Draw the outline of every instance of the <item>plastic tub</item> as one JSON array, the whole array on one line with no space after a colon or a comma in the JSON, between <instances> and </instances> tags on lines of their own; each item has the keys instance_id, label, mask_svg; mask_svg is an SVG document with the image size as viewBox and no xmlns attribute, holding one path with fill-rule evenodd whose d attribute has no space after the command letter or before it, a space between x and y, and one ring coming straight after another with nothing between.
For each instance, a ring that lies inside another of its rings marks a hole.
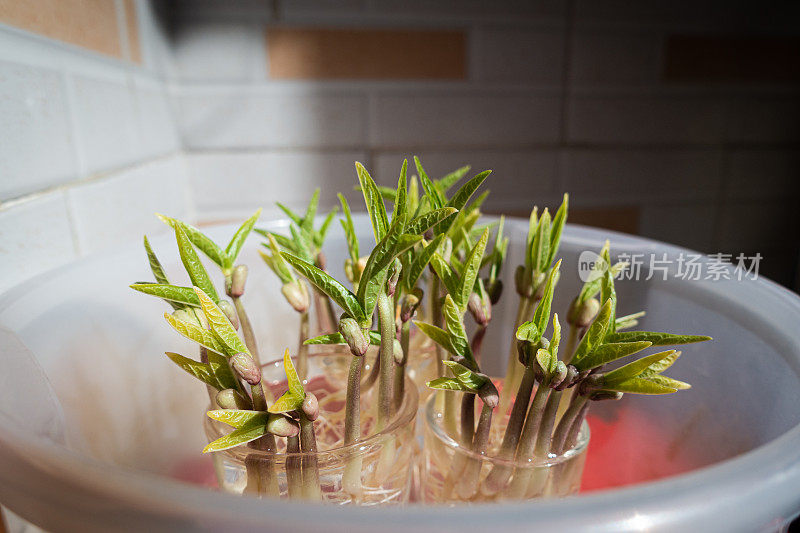
<instances>
[{"instance_id":1,"label":"plastic tub","mask_svg":"<svg viewBox=\"0 0 800 533\"><path fill-rule=\"evenodd\" d=\"M692 389L666 398L630 397L612 405L598 404L594 412L584 489L641 481L619 489L589 492L565 499L451 509L417 506L394 510L315 506L230 495L176 480L185 460L196 458L205 441L199 417L205 407L205 391L165 359L164 350L191 352L190 343L174 335L161 319L163 304L127 289L128 282L149 278L144 252L137 242L42 275L0 296L0 343L3 363L0 386L0 501L21 516L49 530L109 531L260 530L268 523L275 530L317 530L329 532L480 530L529 531L532 524L543 530L663 530L748 531L778 529L800 509L800 297L768 281L685 281L675 279L619 282L620 312L649 311L642 328L713 335L714 342L688 347L671 374L694 384ZM246 298L266 359L295 344L295 315L281 299L277 280L260 263L255 242L248 243L242 259L252 267ZM656 253L675 260L683 249L626 235L574 226L565 229L561 285L555 307L562 314L578 285L577 260L581 251L598 248L608 236L616 253ZM483 357L486 374L502 375L515 303L508 292L495 310ZM527 220L507 220L510 267L520 262ZM174 278L183 280L170 234L152 240ZM344 261L341 233L333 231L325 251L334 270ZM367 218L355 218L364 243L372 238ZM209 228L211 235L227 240L234 225ZM603 464L614 464L614 470L591 480ZM284 221L259 225L284 228Z\"/></svg>"}]
</instances>

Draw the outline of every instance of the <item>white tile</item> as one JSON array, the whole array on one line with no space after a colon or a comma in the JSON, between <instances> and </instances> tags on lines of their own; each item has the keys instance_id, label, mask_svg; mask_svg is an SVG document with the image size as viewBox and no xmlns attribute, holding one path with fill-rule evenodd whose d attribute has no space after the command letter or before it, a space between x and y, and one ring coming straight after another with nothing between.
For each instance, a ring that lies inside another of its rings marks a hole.
<instances>
[{"instance_id":1,"label":"white tile","mask_svg":"<svg viewBox=\"0 0 800 533\"><path fill-rule=\"evenodd\" d=\"M73 118L77 126L77 141L85 166L85 173L94 173L122 166L134 161L140 155L139 136L137 130L137 114L130 83L125 76L118 81L100 80L76 76L71 78L74 100Z\"/></svg>"},{"instance_id":2,"label":"white tile","mask_svg":"<svg viewBox=\"0 0 800 533\"><path fill-rule=\"evenodd\" d=\"M731 104L726 139L732 142L755 143L787 143L800 141L800 104L796 96L786 97L767 96L760 98L735 99Z\"/></svg>"},{"instance_id":3,"label":"white tile","mask_svg":"<svg viewBox=\"0 0 800 533\"><path fill-rule=\"evenodd\" d=\"M417 147L424 146L443 147L464 146L502 146L544 142L555 142L558 137L560 109L560 99L556 96L505 94L462 95L449 92L435 95L425 94L379 95L375 97L374 113L371 124L371 145L393 147L402 146Z\"/></svg>"},{"instance_id":4,"label":"white tile","mask_svg":"<svg viewBox=\"0 0 800 533\"><path fill-rule=\"evenodd\" d=\"M472 34L473 42L471 64L475 70L471 74L474 79L492 82L524 82L559 86L562 80L564 43L564 32L560 30L505 28L478 28Z\"/></svg>"},{"instance_id":5,"label":"white tile","mask_svg":"<svg viewBox=\"0 0 800 533\"><path fill-rule=\"evenodd\" d=\"M717 210L715 205L710 203L686 205L646 205L642 207L640 218L640 234L646 237L705 252L714 252L714 241L715 221Z\"/></svg>"},{"instance_id":6,"label":"white tile","mask_svg":"<svg viewBox=\"0 0 800 533\"><path fill-rule=\"evenodd\" d=\"M171 107L164 89L157 87L150 87L144 84L137 83L135 95L137 110L137 120L141 151L142 156L155 156L170 153L179 149L179 141Z\"/></svg>"},{"instance_id":7,"label":"white tile","mask_svg":"<svg viewBox=\"0 0 800 533\"><path fill-rule=\"evenodd\" d=\"M698 144L718 143L722 141L724 122L724 103L714 97L690 96L673 94L653 95L634 95L604 96L577 95L571 98L568 114L568 140L575 142L645 144L651 143Z\"/></svg>"},{"instance_id":8,"label":"white tile","mask_svg":"<svg viewBox=\"0 0 800 533\"><path fill-rule=\"evenodd\" d=\"M800 215L794 205L786 202L772 201L744 201L742 202L731 202L722 206L720 220L720 230L717 244L721 250L743 252L757 251L777 246L785 248L794 244L800 237Z\"/></svg>"},{"instance_id":9,"label":"white tile","mask_svg":"<svg viewBox=\"0 0 800 533\"><path fill-rule=\"evenodd\" d=\"M274 210L276 201L295 208L305 207L315 187L321 187L320 205L327 208L338 204L335 193L342 192L350 199L358 199L360 194L352 190L358 182L354 164L356 160L366 163L366 155L362 152L349 151L339 152L280 152L213 153L188 155L189 172L198 218L205 220L233 213L237 215L262 207L267 211Z\"/></svg>"},{"instance_id":10,"label":"white tile","mask_svg":"<svg viewBox=\"0 0 800 533\"><path fill-rule=\"evenodd\" d=\"M76 251L70 226L67 208L63 192L57 191L38 198L12 205L0 210L0 291L3 291L33 276L69 262L76 258Z\"/></svg>"},{"instance_id":11,"label":"white tile","mask_svg":"<svg viewBox=\"0 0 800 533\"><path fill-rule=\"evenodd\" d=\"M800 196L800 154L795 150L763 149L743 149L730 153L727 165L728 173L726 188L726 192L729 198L743 199L780 198L788 200Z\"/></svg>"},{"instance_id":12,"label":"white tile","mask_svg":"<svg viewBox=\"0 0 800 533\"><path fill-rule=\"evenodd\" d=\"M138 166L71 188L68 194L81 253L91 253L112 246L141 238L143 234L152 234L165 231L166 226L156 218L155 213L162 213L177 217L185 217L188 212L186 197L186 174L185 163L181 157L169 157Z\"/></svg>"},{"instance_id":13,"label":"white tile","mask_svg":"<svg viewBox=\"0 0 800 533\"><path fill-rule=\"evenodd\" d=\"M0 114L3 126L0 130L0 167L2 174L0 181L0 200L16 197L75 178L77 171L75 153L70 131L63 78L55 72L0 61Z\"/></svg>"},{"instance_id":14,"label":"white tile","mask_svg":"<svg viewBox=\"0 0 800 533\"><path fill-rule=\"evenodd\" d=\"M663 36L658 32L627 31L615 30L578 30L574 33L570 69L571 83L579 85L610 85L653 84L657 82L660 76L660 44Z\"/></svg>"},{"instance_id":15,"label":"white tile","mask_svg":"<svg viewBox=\"0 0 800 533\"><path fill-rule=\"evenodd\" d=\"M344 93L333 94L257 93L241 91L231 91L217 94L187 95L178 98L178 122L184 146L188 148L270 147L327 147L360 146L365 143L366 97Z\"/></svg>"},{"instance_id":16,"label":"white tile","mask_svg":"<svg viewBox=\"0 0 800 533\"><path fill-rule=\"evenodd\" d=\"M721 171L721 153L716 150L698 150L570 149L563 154L563 168L566 189L577 197L582 196L593 198L658 201L668 199L696 198L700 197L713 198L720 187Z\"/></svg>"},{"instance_id":17,"label":"white tile","mask_svg":"<svg viewBox=\"0 0 800 533\"><path fill-rule=\"evenodd\" d=\"M237 21L198 21L181 19L177 22L172 43L174 73L178 79L189 81L205 80L248 81L266 78L267 65L266 52L266 44L263 24L251 20Z\"/></svg>"},{"instance_id":18,"label":"white tile","mask_svg":"<svg viewBox=\"0 0 800 533\"><path fill-rule=\"evenodd\" d=\"M478 150L428 151L415 154L393 153L381 153L375 157L375 172L373 176L383 184L395 184L403 158L408 158L412 174L416 174L412 155L419 156L427 173L433 178L440 177L451 171L468 164L472 167L466 179L484 170L491 169L492 173L477 194L487 189L492 191L484 204L483 210L487 212L522 211L528 210L536 203L540 204L543 197L552 197L556 194L557 152L553 150L506 151ZM458 189L456 184L449 194Z\"/></svg>"}]
</instances>

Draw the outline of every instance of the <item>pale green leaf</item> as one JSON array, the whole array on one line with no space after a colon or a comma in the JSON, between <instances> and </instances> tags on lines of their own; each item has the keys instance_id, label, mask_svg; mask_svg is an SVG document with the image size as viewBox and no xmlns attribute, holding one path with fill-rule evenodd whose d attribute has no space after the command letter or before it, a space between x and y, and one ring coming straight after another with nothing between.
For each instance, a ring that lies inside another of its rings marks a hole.
<instances>
[{"instance_id":1,"label":"pale green leaf","mask_svg":"<svg viewBox=\"0 0 800 533\"><path fill-rule=\"evenodd\" d=\"M639 352L651 346L651 342L620 342L616 343L604 343L595 349L580 361L580 368L583 370L592 369Z\"/></svg>"},{"instance_id":2,"label":"pale green leaf","mask_svg":"<svg viewBox=\"0 0 800 533\"><path fill-rule=\"evenodd\" d=\"M419 158L414 155L415 166L416 166L420 182L433 209L439 209L445 206L445 199L439 190L430 179L424 169Z\"/></svg>"},{"instance_id":3,"label":"pale green leaf","mask_svg":"<svg viewBox=\"0 0 800 533\"><path fill-rule=\"evenodd\" d=\"M158 284L169 284L169 281L160 262L152 249L147 237L144 235L144 245L147 255L150 267L155 279Z\"/></svg>"},{"instance_id":4,"label":"pale green leaf","mask_svg":"<svg viewBox=\"0 0 800 533\"><path fill-rule=\"evenodd\" d=\"M466 165L454 171L449 173L441 178L435 180L435 184L442 194L446 194L449 189L456 183L462 179L469 171L471 167L470 165Z\"/></svg>"},{"instance_id":5,"label":"pale green leaf","mask_svg":"<svg viewBox=\"0 0 800 533\"><path fill-rule=\"evenodd\" d=\"M473 392L477 392L488 380L487 378L454 361L448 361L443 361L443 364L451 370L458 381Z\"/></svg>"},{"instance_id":6,"label":"pale green leaf","mask_svg":"<svg viewBox=\"0 0 800 533\"><path fill-rule=\"evenodd\" d=\"M193 246L187 235L183 230L181 225L175 225L175 231L180 257L193 285L201 289L215 302L219 301L219 297L213 284L206 270L195 251Z\"/></svg>"},{"instance_id":7,"label":"pale green leaf","mask_svg":"<svg viewBox=\"0 0 800 533\"><path fill-rule=\"evenodd\" d=\"M463 313L456 305L450 294L446 294L442 308L444 323L452 348L451 353L463 357L474 364L473 356L469 345L469 341L462 321Z\"/></svg>"},{"instance_id":8,"label":"pale green leaf","mask_svg":"<svg viewBox=\"0 0 800 533\"><path fill-rule=\"evenodd\" d=\"M203 449L203 453L221 451L248 443L261 437L267 433L266 425L257 420L255 420L250 423L243 426L224 436L217 439L209 444Z\"/></svg>"},{"instance_id":9,"label":"pale green leaf","mask_svg":"<svg viewBox=\"0 0 800 533\"><path fill-rule=\"evenodd\" d=\"M479 271L481 262L489 237L489 230L487 229L483 233L480 239L469 252L465 260L458 287L458 291L454 296L455 301L462 313L466 311L469 297L473 290Z\"/></svg>"},{"instance_id":10,"label":"pale green leaf","mask_svg":"<svg viewBox=\"0 0 800 533\"><path fill-rule=\"evenodd\" d=\"M303 223L303 218L298 215L299 214L294 213L291 209L279 202L276 202L277 207L286 214L288 218L298 226L301 226Z\"/></svg>"},{"instance_id":11,"label":"pale green leaf","mask_svg":"<svg viewBox=\"0 0 800 533\"><path fill-rule=\"evenodd\" d=\"M560 244L560 242L562 231L567 219L568 203L569 195L565 193L561 205L557 211L552 223L552 227L550 235L549 256L547 262L549 266L555 258Z\"/></svg>"},{"instance_id":12,"label":"pale green leaf","mask_svg":"<svg viewBox=\"0 0 800 533\"><path fill-rule=\"evenodd\" d=\"M237 383L230 374L219 372L218 363L201 363L172 352L166 352L167 357L185 371L203 382L219 391L230 388L233 389L237 388Z\"/></svg>"},{"instance_id":13,"label":"pale green leaf","mask_svg":"<svg viewBox=\"0 0 800 533\"><path fill-rule=\"evenodd\" d=\"M269 414L261 411L226 409L207 411L207 416L212 419L226 424L237 429L258 423L266 427L269 419Z\"/></svg>"},{"instance_id":14,"label":"pale green leaf","mask_svg":"<svg viewBox=\"0 0 800 533\"><path fill-rule=\"evenodd\" d=\"M669 350L646 356L620 367L605 374L604 384L614 384L631 378L638 377L647 370L652 365L658 363L667 358L674 356L675 350Z\"/></svg>"},{"instance_id":15,"label":"pale green leaf","mask_svg":"<svg viewBox=\"0 0 800 533\"><path fill-rule=\"evenodd\" d=\"M284 394L273 403L267 410L271 413L284 413L299 410L302 406L305 397L298 397L293 394L292 391L287 390Z\"/></svg>"},{"instance_id":16,"label":"pale green leaf","mask_svg":"<svg viewBox=\"0 0 800 533\"><path fill-rule=\"evenodd\" d=\"M438 253L434 253L430 260L430 264L439 278L443 283L448 293L453 294L457 293L459 281L449 264L438 254Z\"/></svg>"},{"instance_id":17,"label":"pale green leaf","mask_svg":"<svg viewBox=\"0 0 800 533\"><path fill-rule=\"evenodd\" d=\"M338 195L342 208L345 219L340 221L344 230L351 261L355 264L360 259L359 250L359 243L356 235L349 205L345 197L340 192Z\"/></svg>"},{"instance_id":18,"label":"pale green leaf","mask_svg":"<svg viewBox=\"0 0 800 533\"><path fill-rule=\"evenodd\" d=\"M406 232L412 234L421 235L430 228L450 217L454 217L458 211L456 208L449 207L433 210L418 216L411 220L408 225Z\"/></svg>"},{"instance_id":19,"label":"pale green leaf","mask_svg":"<svg viewBox=\"0 0 800 533\"><path fill-rule=\"evenodd\" d=\"M161 298L172 302L176 302L196 307L200 307L200 303L192 288L156 283L150 283L138 282L130 285L130 288L143 293Z\"/></svg>"},{"instance_id":20,"label":"pale green leaf","mask_svg":"<svg viewBox=\"0 0 800 533\"><path fill-rule=\"evenodd\" d=\"M430 261L434 253L436 253L441 243L446 235L438 235L420 250L415 256L414 260L404 275L406 286L409 291L413 289L416 285L425 268Z\"/></svg>"},{"instance_id":21,"label":"pale green leaf","mask_svg":"<svg viewBox=\"0 0 800 533\"><path fill-rule=\"evenodd\" d=\"M195 291L200 301L205 316L214 335L227 347L228 355L239 353L250 353L245 345L239 337L236 331L227 317L221 309L199 288L195 287Z\"/></svg>"},{"instance_id":22,"label":"pale green leaf","mask_svg":"<svg viewBox=\"0 0 800 533\"><path fill-rule=\"evenodd\" d=\"M449 333L438 327L424 322L414 321L414 324L427 336L437 344L453 355L461 356L454 344Z\"/></svg>"},{"instance_id":23,"label":"pale green leaf","mask_svg":"<svg viewBox=\"0 0 800 533\"><path fill-rule=\"evenodd\" d=\"M603 385L602 390L648 395L655 395L668 394L677 392L677 388L658 383L650 379L634 378L618 382L612 385Z\"/></svg>"},{"instance_id":24,"label":"pale green leaf","mask_svg":"<svg viewBox=\"0 0 800 533\"><path fill-rule=\"evenodd\" d=\"M426 383L429 388L437 390L452 391L475 392L456 379L452 378L440 377Z\"/></svg>"},{"instance_id":25,"label":"pale green leaf","mask_svg":"<svg viewBox=\"0 0 800 533\"><path fill-rule=\"evenodd\" d=\"M361 163L357 162L355 164L358 176L365 202L372 224L376 243L379 243L384 237L388 231L389 223L384 203L376 184L368 172Z\"/></svg>"},{"instance_id":26,"label":"pale green leaf","mask_svg":"<svg viewBox=\"0 0 800 533\"><path fill-rule=\"evenodd\" d=\"M256 212L239 227L231 239L225 250L226 257L224 263L226 268L232 268L246 240L253 228L261 213L260 207Z\"/></svg>"},{"instance_id":27,"label":"pale green leaf","mask_svg":"<svg viewBox=\"0 0 800 533\"><path fill-rule=\"evenodd\" d=\"M191 242L210 259L221 268L224 268L225 258L225 253L219 246L197 228L184 222L162 215L156 214L161 220L172 227L180 226Z\"/></svg>"},{"instance_id":28,"label":"pale green leaf","mask_svg":"<svg viewBox=\"0 0 800 533\"><path fill-rule=\"evenodd\" d=\"M346 344L346 341L341 333L333 333L331 334L325 334L305 340L303 344L310 345L325 345ZM380 332L372 330L374 331L369 331L369 340L371 345L379 346L381 343Z\"/></svg>"},{"instance_id":29,"label":"pale green leaf","mask_svg":"<svg viewBox=\"0 0 800 533\"><path fill-rule=\"evenodd\" d=\"M697 335L688 335L643 331L627 331L623 332L616 332L609 334L606 340L609 342L621 342L644 341L651 342L653 346L680 345L708 341L713 339L709 336Z\"/></svg>"},{"instance_id":30,"label":"pale green leaf","mask_svg":"<svg viewBox=\"0 0 800 533\"><path fill-rule=\"evenodd\" d=\"M221 342L214 334L198 325L185 321L179 319L168 313L164 313L164 317L171 327L183 336L214 352L229 356L238 352L231 352L224 343Z\"/></svg>"},{"instance_id":31,"label":"pale green leaf","mask_svg":"<svg viewBox=\"0 0 800 533\"><path fill-rule=\"evenodd\" d=\"M550 271L548 275L542 297L535 310L532 320L536 325L538 330L543 334L548 325L556 282L561 263L560 259Z\"/></svg>"},{"instance_id":32,"label":"pale green leaf","mask_svg":"<svg viewBox=\"0 0 800 533\"><path fill-rule=\"evenodd\" d=\"M318 231L314 232L313 237L314 244L317 249L321 249L324 243L327 233L332 222L338 210L335 206L328 214L324 220Z\"/></svg>"},{"instance_id":33,"label":"pale green leaf","mask_svg":"<svg viewBox=\"0 0 800 533\"><path fill-rule=\"evenodd\" d=\"M287 383L291 394L297 398L304 399L305 397L305 391L302 382L299 377L293 364L290 353L288 348L284 352L283 360L284 370L287 377Z\"/></svg>"},{"instance_id":34,"label":"pale green leaf","mask_svg":"<svg viewBox=\"0 0 800 533\"><path fill-rule=\"evenodd\" d=\"M609 327L609 324L612 319L612 304L611 300L607 300L597 314L594 320L581 340L572 358L571 363L581 371L587 369L583 365L583 359L598 347L603 342Z\"/></svg>"},{"instance_id":35,"label":"pale green leaf","mask_svg":"<svg viewBox=\"0 0 800 533\"><path fill-rule=\"evenodd\" d=\"M300 227L310 233L313 231L313 223L316 216L320 194L320 189L318 186L313 193Z\"/></svg>"}]
</instances>

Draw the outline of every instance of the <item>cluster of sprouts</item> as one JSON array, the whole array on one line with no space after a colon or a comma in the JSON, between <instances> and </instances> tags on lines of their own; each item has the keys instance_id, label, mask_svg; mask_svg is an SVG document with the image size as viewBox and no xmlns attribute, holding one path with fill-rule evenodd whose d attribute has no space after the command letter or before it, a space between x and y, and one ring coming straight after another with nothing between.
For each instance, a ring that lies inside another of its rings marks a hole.
<instances>
[{"instance_id":1,"label":"cluster of sprouts","mask_svg":"<svg viewBox=\"0 0 800 533\"><path fill-rule=\"evenodd\" d=\"M145 236L144 243L155 283L133 283L135 290L161 298L173 308L163 315L173 329L199 345L197 360L169 352L170 360L206 384L212 408L207 416L234 429L207 445L204 452L217 452L244 445L259 452L246 456L247 491L265 495L280 495L279 478L274 458L282 449L294 459L285 461L288 496L316 500L321 498L315 422L322 412L317 398L307 388L309 345L341 345L351 353L344 394L345 410L341 445L348 446L369 437L364 428L381 433L390 423L405 399L412 336L433 341L438 376L426 384L437 391L443 428L459 445L480 455L488 453L492 424L502 420L502 442L495 451L502 460L528 461L560 454L574 445L591 401L618 399L625 393L667 394L690 385L661 375L681 354L673 350L638 356L646 348L704 341L707 337L630 330L644 313L618 317L614 278L626 265L612 265L608 243L599 252L595 270L573 300L565 315L568 331L562 343L562 321L550 311L560 274L559 244L567 216L567 195L554 216L533 208L523 263L516 268L514 283L519 302L505 379L493 380L480 369L484 337L492 317L492 308L504 294L501 276L508 248L503 219L480 226L481 206L489 191L475 195L491 171L481 172L450 192L470 172L467 166L432 181L418 159L414 158L417 174L408 179L407 161L403 162L396 188L379 187L361 164L356 163L358 182L372 226L375 245L363 256L347 200L340 193L341 223L347 245L346 280L338 281L327 270L323 244L338 210L334 208L317 228L318 189L302 216L278 203L290 220L288 236L255 228L260 211L244 222L224 248L192 225L164 216L160 218L174 229L179 254L190 284L171 284ZM276 399L262 379L262 367L253 327L243 304L248 268L236 261L246 239L254 231L264 238L261 257L280 282L283 297L300 318L295 363L288 348L283 357L287 391ZM496 467L481 481L481 461L455 460L448 478L448 489L463 499L523 495L529 484L528 473L505 466ZM357 500L362 482L360 459L352 456L345 467L340 486ZM220 269L226 298L221 295L199 257L198 250ZM372 424L362 421L362 394L373 387L375 398ZM363 375L370 346L378 350L367 377ZM611 370L606 366L631 355L633 360ZM468 313L475 326L464 324Z\"/></svg>"}]
</instances>

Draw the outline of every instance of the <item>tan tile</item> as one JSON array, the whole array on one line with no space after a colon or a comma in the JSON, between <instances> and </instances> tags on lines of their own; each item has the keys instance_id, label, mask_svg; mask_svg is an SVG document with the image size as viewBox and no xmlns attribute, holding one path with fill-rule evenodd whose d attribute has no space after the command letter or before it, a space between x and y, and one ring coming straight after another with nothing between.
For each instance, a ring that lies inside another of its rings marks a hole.
<instances>
[{"instance_id":1,"label":"tan tile","mask_svg":"<svg viewBox=\"0 0 800 533\"><path fill-rule=\"evenodd\" d=\"M667 37L665 48L664 80L680 82L793 82L800 81L800 37L721 36L717 35L671 35Z\"/></svg>"},{"instance_id":2,"label":"tan tile","mask_svg":"<svg viewBox=\"0 0 800 533\"><path fill-rule=\"evenodd\" d=\"M124 0L125 17L129 50L129 59L134 62L141 64L142 62L141 47L135 1L133 0Z\"/></svg>"},{"instance_id":3,"label":"tan tile","mask_svg":"<svg viewBox=\"0 0 800 533\"><path fill-rule=\"evenodd\" d=\"M6 24L115 57L121 58L122 54L115 2L111 0L0 0L0 21Z\"/></svg>"},{"instance_id":4,"label":"tan tile","mask_svg":"<svg viewBox=\"0 0 800 533\"><path fill-rule=\"evenodd\" d=\"M464 32L445 30L334 29L276 28L267 29L267 49L269 60L270 78L278 79L464 79L466 75L466 38Z\"/></svg>"}]
</instances>

